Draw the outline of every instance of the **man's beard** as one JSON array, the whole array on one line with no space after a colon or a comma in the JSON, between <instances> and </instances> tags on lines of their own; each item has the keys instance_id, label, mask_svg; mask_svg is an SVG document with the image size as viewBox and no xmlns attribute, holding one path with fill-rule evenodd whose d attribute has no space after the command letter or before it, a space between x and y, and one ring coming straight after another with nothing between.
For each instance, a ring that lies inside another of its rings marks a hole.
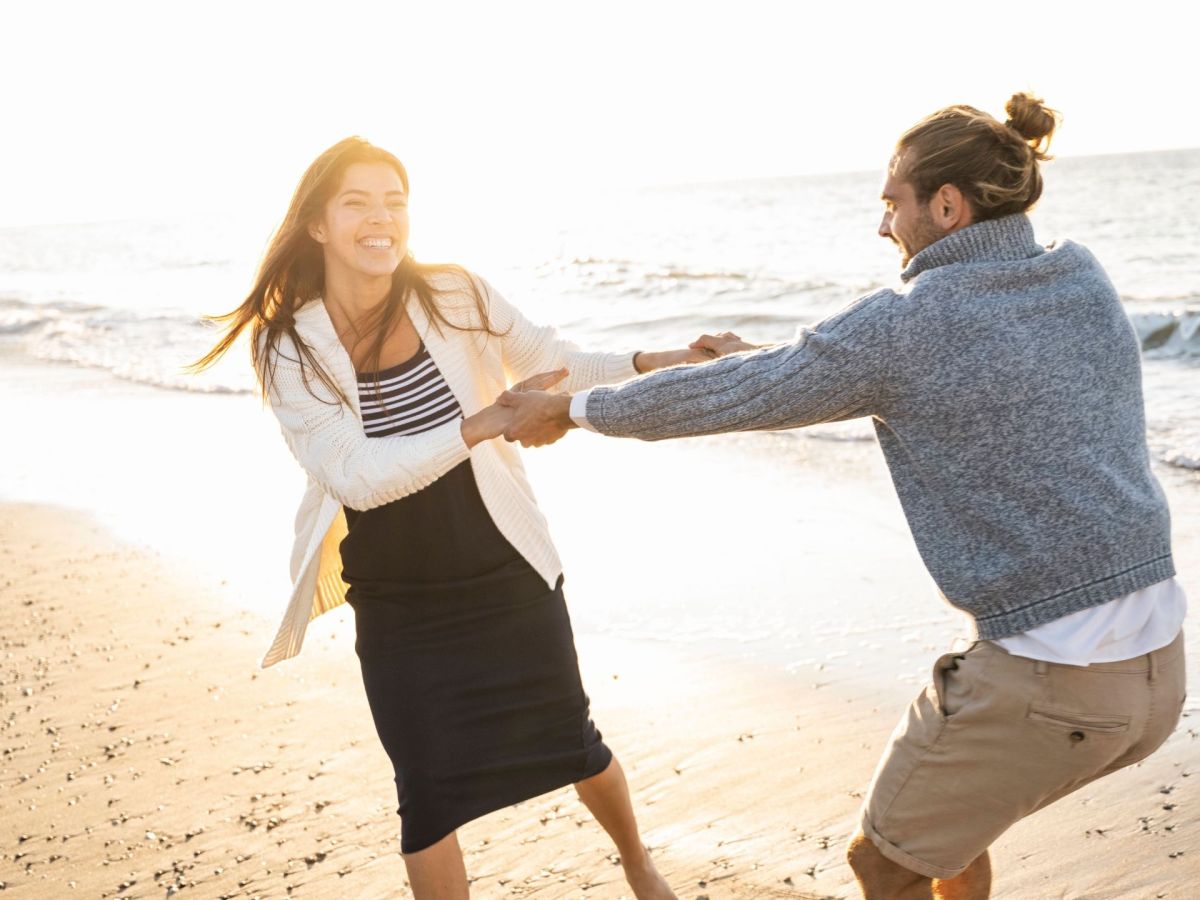
<instances>
[{"instance_id":1,"label":"man's beard","mask_svg":"<svg viewBox=\"0 0 1200 900\"><path fill-rule=\"evenodd\" d=\"M901 245L902 257L902 267L907 267L914 256L927 247L946 236L947 232L940 230L934 223L930 214L925 209L921 218L915 223L914 230L906 243Z\"/></svg>"}]
</instances>

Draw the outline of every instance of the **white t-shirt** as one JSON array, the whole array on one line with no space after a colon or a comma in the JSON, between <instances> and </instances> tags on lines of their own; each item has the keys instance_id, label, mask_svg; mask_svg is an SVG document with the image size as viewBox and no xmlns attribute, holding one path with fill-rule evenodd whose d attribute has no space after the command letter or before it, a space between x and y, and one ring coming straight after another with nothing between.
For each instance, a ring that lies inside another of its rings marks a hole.
<instances>
[{"instance_id":1,"label":"white t-shirt","mask_svg":"<svg viewBox=\"0 0 1200 900\"><path fill-rule=\"evenodd\" d=\"M993 641L1011 654L1034 659L1077 666L1130 659L1168 645L1179 632L1187 612L1186 594L1174 577L1109 602L1062 617L1023 633Z\"/></svg>"}]
</instances>

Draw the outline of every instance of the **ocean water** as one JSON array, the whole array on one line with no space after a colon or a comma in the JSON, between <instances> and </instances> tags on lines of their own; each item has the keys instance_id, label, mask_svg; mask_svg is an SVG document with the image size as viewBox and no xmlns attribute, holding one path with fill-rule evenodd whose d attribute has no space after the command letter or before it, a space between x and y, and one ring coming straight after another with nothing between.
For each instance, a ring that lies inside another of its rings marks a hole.
<instances>
[{"instance_id":1,"label":"ocean water","mask_svg":"<svg viewBox=\"0 0 1200 900\"><path fill-rule=\"evenodd\" d=\"M705 330L734 330L753 340L787 339L799 324L817 321L867 291L897 282L898 258L892 244L877 237L879 174L870 172L633 190L471 210L422 210L418 184L411 243L419 258L460 261L484 275L531 317L557 324L584 344L600 347L677 347ZM200 316L229 310L241 302L273 225L271 215L230 214L173 220L44 226L0 229L0 349L107 371L119 377L173 391L249 394L255 388L243 350L201 377L184 375L180 367L210 347L216 333ZM1149 436L1155 458L1175 467L1200 467L1200 150L1058 160L1045 167L1046 193L1032 217L1042 243L1068 237L1091 247L1116 283L1144 349ZM813 429L810 438L868 440L871 430L862 422Z\"/></svg>"},{"instance_id":2,"label":"ocean water","mask_svg":"<svg viewBox=\"0 0 1200 900\"><path fill-rule=\"evenodd\" d=\"M272 228L274 212L173 220L0 229L0 407L26 426L0 453L0 499L45 502L92 512L123 537L165 554L196 581L263 615L265 636L274 627L291 588L287 570L294 512L305 480L257 397L244 347L200 378L180 371L209 348L217 334L200 316L227 311L241 302ZM523 454L566 567L573 619L580 630L691 645L827 683L885 673L900 693L927 677L927 657L963 631L961 616L940 602L912 542L867 420L788 432L725 436L649 446L579 434L549 450ZM534 320L554 323L585 345L612 349L680 346L703 331L732 329L755 341L778 340L899 276L893 245L877 237L879 176L860 173L619 192L464 211L422 207L414 195L412 245L421 259L458 261L481 273ZM1200 517L1200 153L1183 152L1062 160L1048 166L1046 196L1033 217L1042 243L1068 236L1089 246L1108 268L1142 341L1149 442L1171 497L1181 560L1197 559L1188 524ZM313 641L352 627L343 612L322 618Z\"/></svg>"}]
</instances>

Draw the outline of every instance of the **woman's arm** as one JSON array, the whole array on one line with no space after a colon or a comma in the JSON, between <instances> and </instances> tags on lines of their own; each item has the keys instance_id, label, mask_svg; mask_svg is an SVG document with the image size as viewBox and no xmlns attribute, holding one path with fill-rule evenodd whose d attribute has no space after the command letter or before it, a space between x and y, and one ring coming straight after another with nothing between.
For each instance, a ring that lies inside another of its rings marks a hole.
<instances>
[{"instance_id":1,"label":"woman's arm","mask_svg":"<svg viewBox=\"0 0 1200 900\"><path fill-rule=\"evenodd\" d=\"M620 382L644 373L669 366L712 359L711 353L699 348L687 348L675 351L625 353L587 352L561 336L553 326L540 326L531 322L480 276L475 276L488 305L489 322L495 330L501 333L502 355L505 368L515 380L523 380L537 374L563 369L569 372L562 389L573 392L599 385Z\"/></svg>"},{"instance_id":2,"label":"woman's arm","mask_svg":"<svg viewBox=\"0 0 1200 900\"><path fill-rule=\"evenodd\" d=\"M635 353L633 360L634 366L639 375L679 365L688 365L702 363L717 358L718 354L694 344L687 348L679 350L659 351L646 351Z\"/></svg>"},{"instance_id":3,"label":"woman's arm","mask_svg":"<svg viewBox=\"0 0 1200 900\"><path fill-rule=\"evenodd\" d=\"M310 370L307 387L298 361L299 353L286 336L274 353L275 371L267 396L287 444L297 461L329 494L350 509L367 510L423 489L469 456L469 448L480 441L499 436L507 425L512 412L493 405L464 420L454 420L417 435L367 437L358 418Z\"/></svg>"},{"instance_id":4,"label":"woman's arm","mask_svg":"<svg viewBox=\"0 0 1200 900\"><path fill-rule=\"evenodd\" d=\"M705 334L689 345L690 349L706 351L711 354L711 358L717 358L734 353L771 348L775 344L753 344L745 341L739 336L732 332L722 332L715 335Z\"/></svg>"}]
</instances>

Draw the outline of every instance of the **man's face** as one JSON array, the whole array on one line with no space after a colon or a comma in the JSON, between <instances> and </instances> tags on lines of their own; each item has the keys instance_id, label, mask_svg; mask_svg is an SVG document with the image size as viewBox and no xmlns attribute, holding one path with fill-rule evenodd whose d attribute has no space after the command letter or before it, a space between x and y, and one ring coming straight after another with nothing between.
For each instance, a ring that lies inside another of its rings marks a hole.
<instances>
[{"instance_id":1,"label":"man's face","mask_svg":"<svg viewBox=\"0 0 1200 900\"><path fill-rule=\"evenodd\" d=\"M912 185L904 180L898 171L889 171L880 196L886 207L878 231L880 236L892 240L901 251L901 267L906 267L914 255L948 233L938 228L933 219L931 208L933 201L920 202Z\"/></svg>"}]
</instances>

